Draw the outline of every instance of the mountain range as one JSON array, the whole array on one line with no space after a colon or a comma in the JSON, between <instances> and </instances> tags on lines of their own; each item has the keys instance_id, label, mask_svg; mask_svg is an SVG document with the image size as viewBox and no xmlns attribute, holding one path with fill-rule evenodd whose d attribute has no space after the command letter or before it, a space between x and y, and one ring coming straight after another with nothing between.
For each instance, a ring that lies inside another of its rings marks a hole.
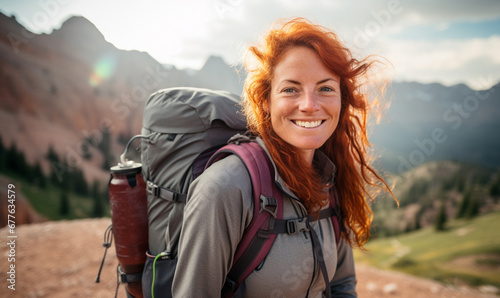
<instances>
[{"instance_id":1,"label":"mountain range","mask_svg":"<svg viewBox=\"0 0 500 298\"><path fill-rule=\"evenodd\" d=\"M394 82L390 87L387 92L391 105L384 118L379 125L374 128L372 138L375 147L380 156L380 161L383 167L399 174L428 161L443 160L452 160L476 164L491 168L497 168L500 164L500 83L486 90L474 90L462 84L447 87L440 84L423 84L415 82Z\"/></svg>"},{"instance_id":2,"label":"mountain range","mask_svg":"<svg viewBox=\"0 0 500 298\"><path fill-rule=\"evenodd\" d=\"M50 34L34 34L23 27L15 18L0 14L0 132L1 139L7 146L14 144L25 153L28 163L40 162L45 172L49 172L54 165L45 158L49 148L53 148L66 162L70 170L72 166L82 168L87 179L107 179L108 173L101 167L104 157L98 149L107 132L111 132L111 149L116 161L123 148L123 140L140 133L143 107L149 94L159 89L177 86L192 86L225 90L241 94L244 79L235 67L228 66L222 58L215 56L209 57L204 66L196 71L179 69L174 66L163 65L145 52L121 50L109 43L96 27L85 18L76 16L70 18ZM439 84L423 84L415 82L392 82L387 91L386 97L391 104L379 125L374 126L372 132L373 150L378 157L377 164L390 172L400 174L427 161L436 160L454 160L473 163L492 168L500 166L500 83L487 90L473 90L465 85L446 86ZM86 158L87 150L91 151L92 158ZM95 146L87 148L88 142Z\"/></svg>"}]
</instances>

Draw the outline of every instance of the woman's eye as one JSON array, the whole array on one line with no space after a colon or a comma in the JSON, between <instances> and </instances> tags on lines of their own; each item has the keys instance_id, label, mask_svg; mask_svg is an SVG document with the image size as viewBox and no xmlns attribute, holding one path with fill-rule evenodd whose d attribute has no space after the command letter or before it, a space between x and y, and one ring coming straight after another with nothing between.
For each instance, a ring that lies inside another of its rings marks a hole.
<instances>
[{"instance_id":1,"label":"woman's eye","mask_svg":"<svg viewBox=\"0 0 500 298\"><path fill-rule=\"evenodd\" d=\"M282 92L287 93L292 93L296 91L294 88L286 88L282 90Z\"/></svg>"},{"instance_id":2,"label":"woman's eye","mask_svg":"<svg viewBox=\"0 0 500 298\"><path fill-rule=\"evenodd\" d=\"M321 87L320 91L330 92L335 90L329 87Z\"/></svg>"}]
</instances>

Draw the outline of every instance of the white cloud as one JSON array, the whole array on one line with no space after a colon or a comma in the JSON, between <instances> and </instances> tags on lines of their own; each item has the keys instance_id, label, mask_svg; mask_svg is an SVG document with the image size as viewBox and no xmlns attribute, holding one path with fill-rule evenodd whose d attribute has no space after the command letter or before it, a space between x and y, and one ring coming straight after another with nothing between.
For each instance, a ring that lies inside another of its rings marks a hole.
<instances>
[{"instance_id":1,"label":"white cloud","mask_svg":"<svg viewBox=\"0 0 500 298\"><path fill-rule=\"evenodd\" d=\"M385 55L393 64L395 68L395 79L414 80L425 82L440 82L448 85L460 83L467 83L471 88L483 89L488 88L500 81L500 58L498 55L498 49L500 49L500 36L493 36L489 38L463 40L425 41L391 41L387 46L387 51Z\"/></svg>"},{"instance_id":2,"label":"white cloud","mask_svg":"<svg viewBox=\"0 0 500 298\"><path fill-rule=\"evenodd\" d=\"M406 0L401 0L402 5L407 6L410 12L420 15L422 20L427 23L445 22L466 21L476 22L486 20L495 19L499 17L498 11L500 11L500 1L494 0L482 0L478 1L460 0L444 0L440 1L430 0L422 0L418 1Z\"/></svg>"}]
</instances>

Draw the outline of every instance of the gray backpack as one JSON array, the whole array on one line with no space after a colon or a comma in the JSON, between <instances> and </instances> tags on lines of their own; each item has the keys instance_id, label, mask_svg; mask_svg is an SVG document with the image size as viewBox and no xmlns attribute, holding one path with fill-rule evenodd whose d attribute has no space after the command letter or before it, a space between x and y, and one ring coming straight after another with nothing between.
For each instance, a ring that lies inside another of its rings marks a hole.
<instances>
[{"instance_id":1,"label":"gray backpack","mask_svg":"<svg viewBox=\"0 0 500 298\"><path fill-rule=\"evenodd\" d=\"M154 256L164 251L174 259L177 254L177 245L180 235L184 204L179 202L185 202L188 189L195 176L202 172L204 168L198 169L192 167L196 159L206 161L216 150L225 145L232 136L238 133L244 133L246 129L246 120L240 112L240 97L228 92L194 88L172 88L158 91L149 97L144 110L143 126L141 134L149 136L142 139L141 148L142 173L147 185L149 232L149 250ZM204 167L204 162L199 162L200 166Z\"/></svg>"},{"instance_id":2,"label":"gray backpack","mask_svg":"<svg viewBox=\"0 0 500 298\"><path fill-rule=\"evenodd\" d=\"M183 213L189 186L196 177L203 172L206 163L213 153L226 144L233 135L246 132L246 120L240 112L240 97L228 92L194 88L172 88L158 91L149 97L144 110L143 127L141 133L144 136L141 143L142 174L147 186L148 217L149 227L149 248L142 278L142 289L145 297L171 297L171 288L177 260L177 247L182 227Z\"/></svg>"}]
</instances>

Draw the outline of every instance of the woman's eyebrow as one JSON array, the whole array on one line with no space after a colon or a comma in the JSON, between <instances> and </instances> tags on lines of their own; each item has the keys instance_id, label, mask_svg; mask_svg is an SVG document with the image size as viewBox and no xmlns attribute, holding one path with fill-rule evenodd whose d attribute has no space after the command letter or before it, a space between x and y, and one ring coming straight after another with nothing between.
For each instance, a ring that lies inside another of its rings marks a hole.
<instances>
[{"instance_id":1,"label":"woman's eyebrow","mask_svg":"<svg viewBox=\"0 0 500 298\"><path fill-rule=\"evenodd\" d=\"M280 82L281 83L289 83L297 85L301 85L302 84L298 81L291 79L285 79ZM327 78L326 78L317 82L316 84L321 84L331 80L338 83L338 80L334 78L329 77Z\"/></svg>"},{"instance_id":2,"label":"woman's eyebrow","mask_svg":"<svg viewBox=\"0 0 500 298\"><path fill-rule=\"evenodd\" d=\"M338 83L338 80L334 78L327 78L322 80L321 80L317 82L317 84L321 84L331 80Z\"/></svg>"},{"instance_id":3,"label":"woman's eyebrow","mask_svg":"<svg viewBox=\"0 0 500 298\"><path fill-rule=\"evenodd\" d=\"M290 79L286 79L281 82L282 83L286 82L291 83L296 85L300 85L300 82Z\"/></svg>"}]
</instances>

